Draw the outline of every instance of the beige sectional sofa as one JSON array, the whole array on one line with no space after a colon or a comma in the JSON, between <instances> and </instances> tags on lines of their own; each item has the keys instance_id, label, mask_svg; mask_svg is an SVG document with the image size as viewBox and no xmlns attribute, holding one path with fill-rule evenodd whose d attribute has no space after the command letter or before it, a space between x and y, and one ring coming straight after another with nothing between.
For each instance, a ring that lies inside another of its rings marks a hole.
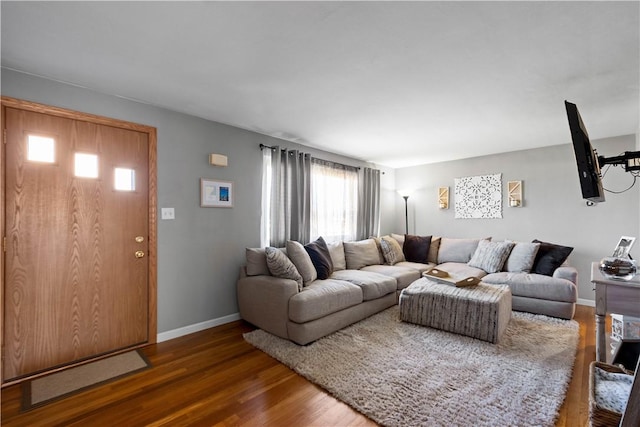
<instances>
[{"instance_id":1,"label":"beige sectional sofa","mask_svg":"<svg viewBox=\"0 0 640 427\"><path fill-rule=\"evenodd\" d=\"M243 319L268 332L302 345L309 343L396 304L402 290L421 277L423 272L436 266L456 278L475 276L490 284L507 284L511 289L513 310L524 311L569 319L573 317L577 295L577 271L564 262L572 248L540 242L530 243L492 242L488 239L457 239L392 234L393 235L353 242L326 243L321 238L307 245L289 241L286 248L246 248L246 265L242 267L237 286L239 310ZM535 272L537 268L547 269L541 273Z\"/></svg>"}]
</instances>

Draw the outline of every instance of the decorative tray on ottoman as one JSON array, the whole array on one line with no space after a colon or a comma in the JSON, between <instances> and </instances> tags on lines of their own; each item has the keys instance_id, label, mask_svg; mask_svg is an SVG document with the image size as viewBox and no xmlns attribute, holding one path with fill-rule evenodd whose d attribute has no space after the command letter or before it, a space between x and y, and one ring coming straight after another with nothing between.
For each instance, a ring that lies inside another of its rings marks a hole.
<instances>
[{"instance_id":1,"label":"decorative tray on ottoman","mask_svg":"<svg viewBox=\"0 0 640 427\"><path fill-rule=\"evenodd\" d=\"M459 280L453 278L445 271L434 268L424 272L423 276L431 280L441 283L452 285L458 287L462 287L473 286L477 285L482 281L476 277L469 277Z\"/></svg>"}]
</instances>

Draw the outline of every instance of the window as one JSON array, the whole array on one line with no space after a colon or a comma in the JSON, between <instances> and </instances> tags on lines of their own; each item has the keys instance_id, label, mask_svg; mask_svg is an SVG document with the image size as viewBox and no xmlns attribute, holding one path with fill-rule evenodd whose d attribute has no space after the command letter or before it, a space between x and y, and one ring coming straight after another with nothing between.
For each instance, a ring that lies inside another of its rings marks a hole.
<instances>
[{"instance_id":1,"label":"window","mask_svg":"<svg viewBox=\"0 0 640 427\"><path fill-rule=\"evenodd\" d=\"M357 236L358 201L358 173L357 168L317 159L313 159L311 169L311 240L314 240L321 235L327 242L356 240Z\"/></svg>"},{"instance_id":2,"label":"window","mask_svg":"<svg viewBox=\"0 0 640 427\"><path fill-rule=\"evenodd\" d=\"M28 135L27 146L27 160L36 162L53 163L55 162L55 141L53 138L34 135Z\"/></svg>"},{"instance_id":3,"label":"window","mask_svg":"<svg viewBox=\"0 0 640 427\"><path fill-rule=\"evenodd\" d=\"M114 173L115 179L114 186L115 190L120 191L129 191L127 192L135 191L135 170L127 168L115 168Z\"/></svg>"},{"instance_id":4,"label":"window","mask_svg":"<svg viewBox=\"0 0 640 427\"><path fill-rule=\"evenodd\" d=\"M75 153L75 177L92 178L98 178L98 156L94 154L79 153Z\"/></svg>"},{"instance_id":5,"label":"window","mask_svg":"<svg viewBox=\"0 0 640 427\"><path fill-rule=\"evenodd\" d=\"M321 236L328 242L357 240L377 233L379 226L379 183L380 171L366 168L360 173L359 168L314 158L297 150L288 150L262 145L263 154L261 237L261 246L283 247L289 239L305 243L314 240Z\"/></svg>"}]
</instances>

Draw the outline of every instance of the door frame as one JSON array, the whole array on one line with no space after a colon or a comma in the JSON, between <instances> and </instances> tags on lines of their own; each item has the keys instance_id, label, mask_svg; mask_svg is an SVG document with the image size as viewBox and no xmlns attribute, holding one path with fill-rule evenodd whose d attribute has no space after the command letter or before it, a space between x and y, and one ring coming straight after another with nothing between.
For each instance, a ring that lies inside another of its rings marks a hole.
<instances>
[{"instance_id":1,"label":"door frame","mask_svg":"<svg viewBox=\"0 0 640 427\"><path fill-rule=\"evenodd\" d=\"M6 111L7 107L75 120L140 132L148 135L149 148L148 171L148 274L148 320L147 341L140 346L157 343L157 132L155 127L125 121L33 102L2 96L0 102L2 108L0 122L2 133L2 142L0 152L0 233L2 248L0 259L0 345L4 356L4 336L5 266L6 224L5 213L6 195L5 191L6 157L5 153L6 135ZM0 379L3 387L16 382L4 383L3 372L0 358ZM106 355L97 355L95 359L118 353L117 351ZM25 377L18 381L22 381L33 377ZM51 371L60 370L60 368L55 368ZM67 366L73 366L79 364L75 363ZM79 363L86 363L86 359Z\"/></svg>"}]
</instances>

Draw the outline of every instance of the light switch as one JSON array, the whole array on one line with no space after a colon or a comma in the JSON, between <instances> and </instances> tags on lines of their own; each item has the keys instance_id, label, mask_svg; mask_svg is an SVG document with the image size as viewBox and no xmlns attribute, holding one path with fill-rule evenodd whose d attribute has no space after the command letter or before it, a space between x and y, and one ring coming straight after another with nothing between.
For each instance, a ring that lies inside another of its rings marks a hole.
<instances>
[{"instance_id":1,"label":"light switch","mask_svg":"<svg viewBox=\"0 0 640 427\"><path fill-rule=\"evenodd\" d=\"M171 220L175 219L175 212L174 208L161 208L161 219L166 220Z\"/></svg>"}]
</instances>

